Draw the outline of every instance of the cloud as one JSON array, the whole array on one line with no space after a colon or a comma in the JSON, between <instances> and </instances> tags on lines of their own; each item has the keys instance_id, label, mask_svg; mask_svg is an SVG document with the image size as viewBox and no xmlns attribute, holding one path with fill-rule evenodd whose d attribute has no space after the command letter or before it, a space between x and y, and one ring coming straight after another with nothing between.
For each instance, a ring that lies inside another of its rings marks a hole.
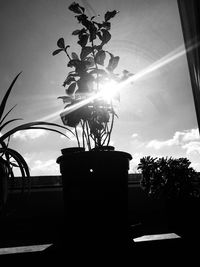
<instances>
[{"instance_id":1,"label":"cloud","mask_svg":"<svg viewBox=\"0 0 200 267\"><path fill-rule=\"evenodd\" d=\"M140 163L140 159L144 156L142 153L143 152L137 152L133 154L132 159L130 162L129 168L129 172L131 173L134 172L134 173L138 172L137 168L139 163Z\"/></svg>"},{"instance_id":2,"label":"cloud","mask_svg":"<svg viewBox=\"0 0 200 267\"><path fill-rule=\"evenodd\" d=\"M197 153L200 155L200 142L194 141L192 141L182 146L183 149L186 149L186 154Z\"/></svg>"},{"instance_id":3,"label":"cloud","mask_svg":"<svg viewBox=\"0 0 200 267\"><path fill-rule=\"evenodd\" d=\"M180 145L183 149L187 149L187 145L185 144L189 141L191 141L194 143L193 141L200 140L199 136L199 132L197 128L196 129L192 129L183 131L182 132L180 131L175 132L174 136L170 139L162 141L158 140L155 139L150 141L146 146L148 148L153 148L157 150L167 147L175 146L175 145L179 146ZM196 143L195 146L197 147ZM199 142L194 142L197 143ZM192 146L191 144L190 147ZM193 145L194 147L194 144Z\"/></svg>"},{"instance_id":4,"label":"cloud","mask_svg":"<svg viewBox=\"0 0 200 267\"><path fill-rule=\"evenodd\" d=\"M50 159L48 160L37 160L33 162L30 166L30 172L32 176L43 175L58 175L60 174L59 170L59 166L56 162L55 159Z\"/></svg>"},{"instance_id":5,"label":"cloud","mask_svg":"<svg viewBox=\"0 0 200 267\"><path fill-rule=\"evenodd\" d=\"M48 134L46 130L40 129L31 129L29 130L19 131L15 133L14 133L13 137L17 139L17 138L22 140L26 140L30 139L32 140Z\"/></svg>"},{"instance_id":6,"label":"cloud","mask_svg":"<svg viewBox=\"0 0 200 267\"><path fill-rule=\"evenodd\" d=\"M153 148L157 150L162 149L160 148L172 146L176 144L177 144L175 140L173 139L168 139L170 140L162 141L156 140L152 140L145 146L148 148Z\"/></svg>"},{"instance_id":7,"label":"cloud","mask_svg":"<svg viewBox=\"0 0 200 267\"><path fill-rule=\"evenodd\" d=\"M192 129L188 131L186 131L183 137L183 141L187 141L198 140L200 139L199 132L198 128L194 129Z\"/></svg>"},{"instance_id":8,"label":"cloud","mask_svg":"<svg viewBox=\"0 0 200 267\"><path fill-rule=\"evenodd\" d=\"M191 165L189 165L197 171L200 172L200 163L198 162L191 162Z\"/></svg>"},{"instance_id":9,"label":"cloud","mask_svg":"<svg viewBox=\"0 0 200 267\"><path fill-rule=\"evenodd\" d=\"M133 133L131 137L133 138L137 138L138 136L138 134L137 133Z\"/></svg>"}]
</instances>

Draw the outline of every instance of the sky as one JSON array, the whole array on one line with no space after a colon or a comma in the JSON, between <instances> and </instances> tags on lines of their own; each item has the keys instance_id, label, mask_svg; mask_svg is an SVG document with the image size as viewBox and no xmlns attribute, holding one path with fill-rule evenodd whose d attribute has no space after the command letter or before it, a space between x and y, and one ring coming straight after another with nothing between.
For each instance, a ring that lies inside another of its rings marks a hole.
<instances>
[{"instance_id":1,"label":"sky","mask_svg":"<svg viewBox=\"0 0 200 267\"><path fill-rule=\"evenodd\" d=\"M118 117L115 121L111 142L115 149L130 153L133 158L130 163L130 172L136 172L139 161L143 156L162 157L162 156L187 157L191 162L191 166L200 172L200 141L186 57L178 9L176 0L100 0L76 1L85 7L89 15L104 15L106 11L119 10L118 14L112 19L111 40L107 46L108 51L121 57L116 72L120 73L125 68L136 75L144 73L120 90L120 100L117 110ZM67 8L73 1L65 0L17 0L0 0L0 32L1 36L0 49L0 100L13 79L21 70L22 72L10 96L7 109L17 104L15 109L10 118L23 118L23 122L43 120L63 125L58 114L63 108L63 102L56 98L64 93L63 81L71 69L67 68L67 62L65 56L61 54L53 57L52 53L57 47L56 42L62 36L75 52L78 47L71 31L80 28L71 12ZM10 146L22 154L30 167L31 175L60 175L59 167L55 160L61 155L61 148L77 146L74 138L68 139L58 134L41 130L17 132L11 139ZM17 121L13 126L19 125Z\"/></svg>"}]
</instances>

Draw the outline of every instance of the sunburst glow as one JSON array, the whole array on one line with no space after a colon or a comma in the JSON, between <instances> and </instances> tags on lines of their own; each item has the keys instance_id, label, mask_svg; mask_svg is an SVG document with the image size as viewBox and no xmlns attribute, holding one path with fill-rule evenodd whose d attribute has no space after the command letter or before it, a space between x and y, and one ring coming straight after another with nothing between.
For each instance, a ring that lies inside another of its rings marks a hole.
<instances>
[{"instance_id":1,"label":"sunburst glow","mask_svg":"<svg viewBox=\"0 0 200 267\"><path fill-rule=\"evenodd\" d=\"M142 70L119 84L113 81L107 83L103 86L102 84L102 89L99 93L84 100L63 111L63 115L68 114L79 108L100 97L102 97L106 100L110 101L110 99L114 97L114 95L118 93L122 88L131 83L136 81L157 70L172 62L182 56L186 54L186 51L184 45L181 45L181 46L159 60L155 62L148 67ZM193 45L186 50L189 51L199 46L199 43ZM49 119L53 119L54 116L57 116L58 112L55 113L48 116Z\"/></svg>"},{"instance_id":2,"label":"sunburst glow","mask_svg":"<svg viewBox=\"0 0 200 267\"><path fill-rule=\"evenodd\" d=\"M100 95L106 102L110 103L114 97L115 98L117 96L119 89L118 91L119 85L116 81L112 80L113 81L110 81L100 85Z\"/></svg>"}]
</instances>

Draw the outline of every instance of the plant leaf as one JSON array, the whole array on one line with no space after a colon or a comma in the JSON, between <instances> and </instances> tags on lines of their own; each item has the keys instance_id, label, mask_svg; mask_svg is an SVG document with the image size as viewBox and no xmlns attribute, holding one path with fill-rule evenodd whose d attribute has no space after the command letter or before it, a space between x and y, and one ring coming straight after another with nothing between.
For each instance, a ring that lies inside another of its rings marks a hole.
<instances>
[{"instance_id":1,"label":"plant leaf","mask_svg":"<svg viewBox=\"0 0 200 267\"><path fill-rule=\"evenodd\" d=\"M81 60L82 60L90 54L93 50L93 48L89 46L84 46L86 47L82 47L81 53L80 56Z\"/></svg>"},{"instance_id":2,"label":"plant leaf","mask_svg":"<svg viewBox=\"0 0 200 267\"><path fill-rule=\"evenodd\" d=\"M80 62L80 60L74 59L73 59L69 61L67 66L70 67L75 67L76 68Z\"/></svg>"},{"instance_id":3,"label":"plant leaf","mask_svg":"<svg viewBox=\"0 0 200 267\"><path fill-rule=\"evenodd\" d=\"M18 152L17 151L10 148L6 148L6 152L5 152L8 156L8 154L13 157L18 164L20 168L21 173L24 179L25 178L30 178L30 174L28 165L22 155Z\"/></svg>"},{"instance_id":4,"label":"plant leaf","mask_svg":"<svg viewBox=\"0 0 200 267\"><path fill-rule=\"evenodd\" d=\"M72 59L76 59L79 60L79 59L78 55L74 52L71 53Z\"/></svg>"},{"instance_id":5,"label":"plant leaf","mask_svg":"<svg viewBox=\"0 0 200 267\"><path fill-rule=\"evenodd\" d=\"M108 43L111 38L111 35L108 30L103 29L101 30L102 32L102 44L101 45Z\"/></svg>"},{"instance_id":6,"label":"plant leaf","mask_svg":"<svg viewBox=\"0 0 200 267\"><path fill-rule=\"evenodd\" d=\"M48 126L61 128L71 132L73 134L74 134L71 130L61 125L54 123L39 121L35 121L37 122L31 122L20 125L12 129L1 136L0 137L0 143L4 141L4 140L8 138L16 132L23 130L36 129L43 129L56 132L67 137L65 134L57 130L50 128L46 128L42 126Z\"/></svg>"},{"instance_id":7,"label":"plant leaf","mask_svg":"<svg viewBox=\"0 0 200 267\"><path fill-rule=\"evenodd\" d=\"M3 115L4 111L7 101L7 100L14 85L19 76L22 72L18 73L17 75L13 80L6 93L4 96L0 106L0 117L1 123L5 117L4 115L4 117L1 121L1 119Z\"/></svg>"},{"instance_id":8,"label":"plant leaf","mask_svg":"<svg viewBox=\"0 0 200 267\"><path fill-rule=\"evenodd\" d=\"M95 65L94 58L92 57L87 57L85 60L85 61L87 68L90 68L94 66Z\"/></svg>"},{"instance_id":9,"label":"plant leaf","mask_svg":"<svg viewBox=\"0 0 200 267\"><path fill-rule=\"evenodd\" d=\"M62 50L63 52L63 48L59 48L61 49L56 49L58 50L53 51L52 55L54 56L61 52Z\"/></svg>"},{"instance_id":10,"label":"plant leaf","mask_svg":"<svg viewBox=\"0 0 200 267\"><path fill-rule=\"evenodd\" d=\"M81 47L85 47L87 43L88 39L88 35L86 34L81 34L83 35L79 36L79 41L77 42Z\"/></svg>"},{"instance_id":11,"label":"plant leaf","mask_svg":"<svg viewBox=\"0 0 200 267\"><path fill-rule=\"evenodd\" d=\"M69 105L72 101L72 98L69 96L61 96L56 99L62 99L63 101L63 103L68 103Z\"/></svg>"},{"instance_id":12,"label":"plant leaf","mask_svg":"<svg viewBox=\"0 0 200 267\"><path fill-rule=\"evenodd\" d=\"M108 67L107 66L108 71L112 72L117 66L120 58L119 56L115 56L115 57L110 53L111 58L110 58L109 62Z\"/></svg>"},{"instance_id":13,"label":"plant leaf","mask_svg":"<svg viewBox=\"0 0 200 267\"><path fill-rule=\"evenodd\" d=\"M99 50L96 54L95 59L97 64L104 66L104 61L106 57L106 54L104 50Z\"/></svg>"},{"instance_id":14,"label":"plant leaf","mask_svg":"<svg viewBox=\"0 0 200 267\"><path fill-rule=\"evenodd\" d=\"M12 119L6 122L2 125L0 127L0 133L4 127L5 129L5 126L15 121L22 120L22 118L15 118L17 119Z\"/></svg>"},{"instance_id":15,"label":"plant leaf","mask_svg":"<svg viewBox=\"0 0 200 267\"><path fill-rule=\"evenodd\" d=\"M81 30L77 30L79 29L75 30L72 32L72 35L76 35L80 34Z\"/></svg>"},{"instance_id":16,"label":"plant leaf","mask_svg":"<svg viewBox=\"0 0 200 267\"><path fill-rule=\"evenodd\" d=\"M76 87L76 83L75 82L71 84L66 90L67 94L70 95L74 94Z\"/></svg>"},{"instance_id":17,"label":"plant leaf","mask_svg":"<svg viewBox=\"0 0 200 267\"><path fill-rule=\"evenodd\" d=\"M115 11L107 11L104 17L106 22L115 16L119 11L113 10Z\"/></svg>"},{"instance_id":18,"label":"plant leaf","mask_svg":"<svg viewBox=\"0 0 200 267\"><path fill-rule=\"evenodd\" d=\"M67 8L71 11L72 11L77 14L80 14L84 13L85 10L84 7L80 6L78 3L74 2Z\"/></svg>"},{"instance_id":19,"label":"plant leaf","mask_svg":"<svg viewBox=\"0 0 200 267\"><path fill-rule=\"evenodd\" d=\"M57 42L57 46L62 49L65 49L65 43L64 38L60 38Z\"/></svg>"},{"instance_id":20,"label":"plant leaf","mask_svg":"<svg viewBox=\"0 0 200 267\"><path fill-rule=\"evenodd\" d=\"M9 114L17 105L14 105L4 116L0 122L0 126Z\"/></svg>"},{"instance_id":21,"label":"plant leaf","mask_svg":"<svg viewBox=\"0 0 200 267\"><path fill-rule=\"evenodd\" d=\"M69 74L66 79L63 83L64 88L65 86L70 84L71 82L76 81L73 75L71 74Z\"/></svg>"}]
</instances>

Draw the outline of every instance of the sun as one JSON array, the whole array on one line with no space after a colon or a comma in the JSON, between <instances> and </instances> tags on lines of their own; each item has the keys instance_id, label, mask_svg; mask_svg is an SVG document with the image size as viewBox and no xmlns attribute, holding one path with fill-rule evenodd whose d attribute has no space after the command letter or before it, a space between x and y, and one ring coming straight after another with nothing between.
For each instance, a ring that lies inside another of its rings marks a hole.
<instances>
[{"instance_id":1,"label":"sun","mask_svg":"<svg viewBox=\"0 0 200 267\"><path fill-rule=\"evenodd\" d=\"M100 85L100 95L105 101L109 103L118 95L119 91L119 86L117 82L113 80L108 82L107 82Z\"/></svg>"}]
</instances>

